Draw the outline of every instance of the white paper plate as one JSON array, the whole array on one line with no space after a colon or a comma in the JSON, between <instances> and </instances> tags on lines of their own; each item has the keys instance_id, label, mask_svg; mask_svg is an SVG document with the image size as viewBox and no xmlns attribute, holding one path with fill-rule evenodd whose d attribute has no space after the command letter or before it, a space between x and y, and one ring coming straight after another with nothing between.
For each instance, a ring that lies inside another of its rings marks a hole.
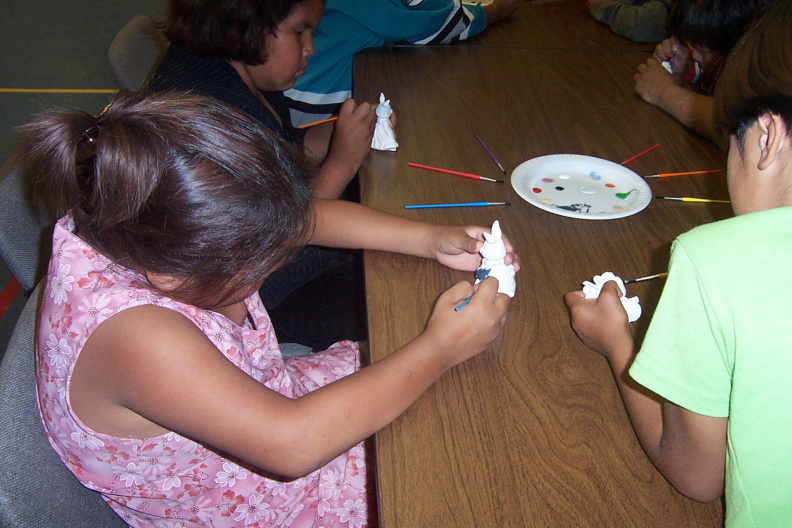
<instances>
[{"instance_id":1,"label":"white paper plate","mask_svg":"<svg viewBox=\"0 0 792 528\"><path fill-rule=\"evenodd\" d=\"M596 220L622 218L639 212L649 205L652 197L651 190L643 178L629 169L614 162L594 157L581 155L562 154L538 157L524 162L512 172L511 183L516 192L530 204L555 214L569 217Z\"/></svg>"}]
</instances>

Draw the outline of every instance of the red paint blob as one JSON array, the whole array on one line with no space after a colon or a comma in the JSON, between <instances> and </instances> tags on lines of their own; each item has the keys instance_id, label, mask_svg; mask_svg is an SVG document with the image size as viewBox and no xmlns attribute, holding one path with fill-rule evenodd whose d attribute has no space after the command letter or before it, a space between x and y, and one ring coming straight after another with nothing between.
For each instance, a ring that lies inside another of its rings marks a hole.
<instances>
[{"instance_id":1,"label":"red paint blob","mask_svg":"<svg viewBox=\"0 0 792 528\"><path fill-rule=\"evenodd\" d=\"M535 187L531 190L535 193L537 193L537 194L542 192L542 189Z\"/></svg>"}]
</instances>

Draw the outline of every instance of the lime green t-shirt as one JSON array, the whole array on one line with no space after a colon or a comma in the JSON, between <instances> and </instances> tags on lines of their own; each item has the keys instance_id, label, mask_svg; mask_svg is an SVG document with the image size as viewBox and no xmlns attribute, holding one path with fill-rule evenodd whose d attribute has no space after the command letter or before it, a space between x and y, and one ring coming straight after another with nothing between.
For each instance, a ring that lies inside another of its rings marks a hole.
<instances>
[{"instance_id":1,"label":"lime green t-shirt","mask_svg":"<svg viewBox=\"0 0 792 528\"><path fill-rule=\"evenodd\" d=\"M702 415L728 418L725 494L727 527L792 527L792 294L792 206L749 214L699 227L681 236L674 242L667 281L641 350L630 370L630 375L639 383L677 405Z\"/></svg>"}]
</instances>

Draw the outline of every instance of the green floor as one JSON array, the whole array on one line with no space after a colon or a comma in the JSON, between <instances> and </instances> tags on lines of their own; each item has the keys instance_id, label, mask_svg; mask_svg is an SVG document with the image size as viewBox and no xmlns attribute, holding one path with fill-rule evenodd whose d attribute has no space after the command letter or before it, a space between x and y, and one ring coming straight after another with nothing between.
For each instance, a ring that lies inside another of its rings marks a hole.
<instances>
[{"instance_id":1,"label":"green floor","mask_svg":"<svg viewBox=\"0 0 792 528\"><path fill-rule=\"evenodd\" d=\"M99 113L113 95L85 93L84 90L110 90L116 88L107 61L107 49L115 34L134 16L143 14L159 20L163 16L166 0L76 0L68 1L26 0L22 1L0 0L0 113L0 165L9 157L20 137L17 128L42 111L55 106L83 109L92 113ZM20 294L0 320L0 352L4 351L15 321L25 300ZM10 275L4 265L0 264L0 289L5 285ZM68 93L48 93L47 90L68 90ZM33 92L8 92L8 90L37 90Z\"/></svg>"}]
</instances>

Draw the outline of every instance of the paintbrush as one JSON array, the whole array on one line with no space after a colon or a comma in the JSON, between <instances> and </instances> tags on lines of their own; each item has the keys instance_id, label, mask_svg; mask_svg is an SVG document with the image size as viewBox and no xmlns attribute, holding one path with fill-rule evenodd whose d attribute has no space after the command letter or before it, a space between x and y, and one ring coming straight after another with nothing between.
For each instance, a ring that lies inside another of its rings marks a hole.
<instances>
[{"instance_id":1,"label":"paintbrush","mask_svg":"<svg viewBox=\"0 0 792 528\"><path fill-rule=\"evenodd\" d=\"M469 296L461 303L455 308L455 311L458 311L468 303L471 299L473 295L472 293L470 296Z\"/></svg>"},{"instance_id":2,"label":"paintbrush","mask_svg":"<svg viewBox=\"0 0 792 528\"><path fill-rule=\"evenodd\" d=\"M422 169L435 171L443 173L450 174L467 178L482 180L503 184L504 183L502 180L498 180L474 174L466 173L439 168L413 163L408 163L408 166Z\"/></svg>"},{"instance_id":3,"label":"paintbrush","mask_svg":"<svg viewBox=\"0 0 792 528\"><path fill-rule=\"evenodd\" d=\"M660 146L659 142L658 144L655 145L635 155L620 163L620 165L625 165L643 155Z\"/></svg>"},{"instance_id":4,"label":"paintbrush","mask_svg":"<svg viewBox=\"0 0 792 528\"><path fill-rule=\"evenodd\" d=\"M655 196L655 199L669 200L676 201L688 202L705 203L714 203L729 204L732 203L728 200L721 200L700 198L688 197L679 197L659 196Z\"/></svg>"},{"instance_id":5,"label":"paintbrush","mask_svg":"<svg viewBox=\"0 0 792 528\"><path fill-rule=\"evenodd\" d=\"M405 209L413 209L436 208L467 207L483 207L499 205L511 205L511 202L483 202L446 203L432 204L404 205Z\"/></svg>"},{"instance_id":6,"label":"paintbrush","mask_svg":"<svg viewBox=\"0 0 792 528\"><path fill-rule=\"evenodd\" d=\"M478 134L476 137L477 139L493 160L503 173L504 175L508 173L506 171L503 167L499 161L492 152L487 146Z\"/></svg>"},{"instance_id":7,"label":"paintbrush","mask_svg":"<svg viewBox=\"0 0 792 528\"><path fill-rule=\"evenodd\" d=\"M333 121L338 119L338 116L334 116L329 118L313 122L303 124L298 126L297 128L301 129L310 127L324 123Z\"/></svg>"},{"instance_id":8,"label":"paintbrush","mask_svg":"<svg viewBox=\"0 0 792 528\"><path fill-rule=\"evenodd\" d=\"M720 168L715 170L710 170L694 171L686 172L666 173L662 173L644 176L645 179L656 178L663 178L668 177L690 175L694 175L712 173L721 172Z\"/></svg>"},{"instance_id":9,"label":"paintbrush","mask_svg":"<svg viewBox=\"0 0 792 528\"><path fill-rule=\"evenodd\" d=\"M657 278L665 277L669 274L666 272L661 273L644 277L624 280L624 284L629 284L647 281Z\"/></svg>"}]
</instances>

